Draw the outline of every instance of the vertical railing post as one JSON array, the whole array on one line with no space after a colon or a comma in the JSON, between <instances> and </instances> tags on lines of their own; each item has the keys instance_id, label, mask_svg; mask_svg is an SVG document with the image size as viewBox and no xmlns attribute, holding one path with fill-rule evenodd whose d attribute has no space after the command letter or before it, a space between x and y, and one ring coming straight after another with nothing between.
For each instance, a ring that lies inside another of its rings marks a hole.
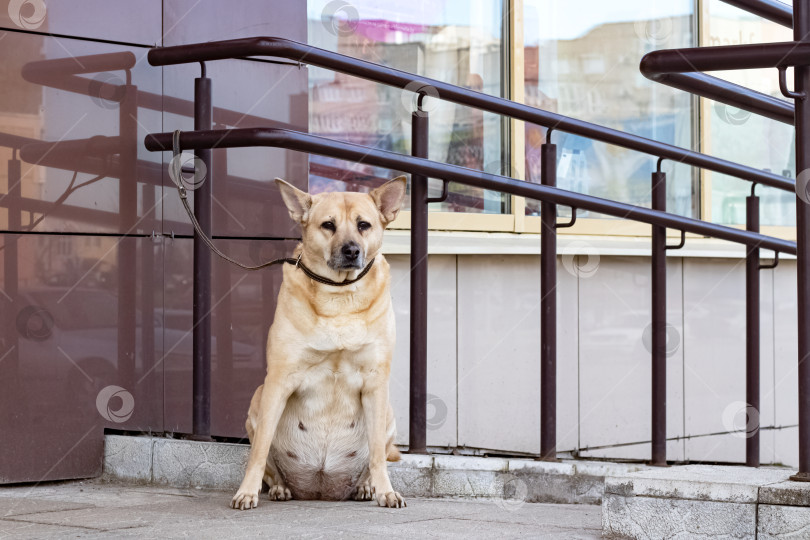
<instances>
[{"instance_id":1,"label":"vertical railing post","mask_svg":"<svg viewBox=\"0 0 810 540\"><path fill-rule=\"evenodd\" d=\"M790 478L799 481L810 481L810 360L810 295L810 215L810 206L807 201L807 183L798 181L806 176L810 167L810 102L805 98L795 100L795 147L797 180L796 217L797 280L798 336L798 405L799 472ZM804 0L793 0L793 20L794 40L798 42L810 42L810 4ZM807 95L810 90L810 66L797 65L794 69L795 83L795 91Z\"/></svg>"},{"instance_id":2,"label":"vertical railing post","mask_svg":"<svg viewBox=\"0 0 810 540\"><path fill-rule=\"evenodd\" d=\"M211 315L211 254L204 242L195 231L193 245L194 260L193 265L193 435L195 439L209 439L211 431L210 421L211 401ZM210 149L195 150L196 161L203 165L207 176L200 180L195 179L197 172L195 168L194 212L203 233L210 238L212 231L212 197L213 169ZM205 64L201 62L201 76L195 79L194 108L194 130L210 130L212 126L212 80L206 76Z\"/></svg>"},{"instance_id":3,"label":"vertical railing post","mask_svg":"<svg viewBox=\"0 0 810 540\"><path fill-rule=\"evenodd\" d=\"M667 337L666 324L666 227L653 225L652 230L652 261L651 278L652 292L651 359L652 363L651 406L651 425L652 429L651 442L651 466L666 466L666 341ZM651 197L653 210L666 211L666 173L661 171L661 159L659 159L657 169L652 175Z\"/></svg>"},{"instance_id":4,"label":"vertical railing post","mask_svg":"<svg viewBox=\"0 0 810 540\"><path fill-rule=\"evenodd\" d=\"M760 461L759 411L760 407L760 279L759 272L760 258L759 247L747 245L746 250L746 405L746 465L750 467L759 467ZM751 195L746 198L746 230L753 232L759 232L759 198L753 194L757 184L753 184ZM757 422L754 427L751 422Z\"/></svg>"},{"instance_id":5,"label":"vertical railing post","mask_svg":"<svg viewBox=\"0 0 810 540\"><path fill-rule=\"evenodd\" d=\"M541 347L541 371L540 375L541 391L540 416L541 425L540 450L540 460L556 461L556 294L557 278L556 273L557 233L556 229L557 213L556 204L543 201L541 207L541 327L540 331ZM551 129L546 133L546 142L541 145L541 185L556 187L557 157L556 144L550 143Z\"/></svg>"},{"instance_id":6,"label":"vertical railing post","mask_svg":"<svg viewBox=\"0 0 810 540\"><path fill-rule=\"evenodd\" d=\"M410 397L409 420L409 453L427 453L426 444L427 361L427 331L428 227L427 176L412 174L411 179L411 241L410 264ZM412 113L412 156L428 158L428 112L422 109L423 94L419 94L417 110Z\"/></svg>"}]
</instances>

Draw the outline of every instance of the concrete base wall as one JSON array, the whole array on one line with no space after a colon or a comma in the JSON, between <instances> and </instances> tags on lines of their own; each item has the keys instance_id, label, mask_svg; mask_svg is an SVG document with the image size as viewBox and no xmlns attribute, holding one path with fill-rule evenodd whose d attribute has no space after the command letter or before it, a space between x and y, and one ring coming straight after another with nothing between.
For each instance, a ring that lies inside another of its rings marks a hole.
<instances>
[{"instance_id":1,"label":"concrete base wall","mask_svg":"<svg viewBox=\"0 0 810 540\"><path fill-rule=\"evenodd\" d=\"M647 468L642 465L599 462L565 461L548 463L530 460L439 455L432 456L403 454L402 460L388 466L393 485L404 497L462 497L495 499L507 509L531 502L599 504L602 500L605 476L624 475ZM103 478L107 480L190 488L236 490L242 479L249 451L249 445L221 443L210 443L151 437L107 435L105 439Z\"/></svg>"}]
</instances>

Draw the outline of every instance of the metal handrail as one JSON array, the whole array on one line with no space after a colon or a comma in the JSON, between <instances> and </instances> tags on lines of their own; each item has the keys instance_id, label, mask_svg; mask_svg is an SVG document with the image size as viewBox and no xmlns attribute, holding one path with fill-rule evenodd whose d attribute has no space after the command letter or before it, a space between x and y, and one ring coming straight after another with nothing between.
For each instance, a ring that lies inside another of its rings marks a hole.
<instances>
[{"instance_id":1,"label":"metal handrail","mask_svg":"<svg viewBox=\"0 0 810 540\"><path fill-rule=\"evenodd\" d=\"M791 29L793 25L793 11L790 6L776 0L720 0L725 3L736 7Z\"/></svg>"},{"instance_id":2,"label":"metal handrail","mask_svg":"<svg viewBox=\"0 0 810 540\"><path fill-rule=\"evenodd\" d=\"M160 66L257 56L283 58L321 67L392 86L430 94L444 100L521 120L656 156L687 164L787 191L794 191L794 182L775 174L675 146L533 107L450 84L315 47L288 39L273 37L254 37L151 49L147 56L151 65Z\"/></svg>"},{"instance_id":3,"label":"metal handrail","mask_svg":"<svg viewBox=\"0 0 810 540\"><path fill-rule=\"evenodd\" d=\"M785 96L791 98L802 97L786 91L784 71L787 66L810 65L810 43L783 42L778 43L735 45L700 48L688 48L653 51L643 57L640 64L640 72L650 80L689 92L770 118L790 125L794 125L795 106L787 102L699 72L710 71L763 68L779 68L780 86Z\"/></svg>"},{"instance_id":4,"label":"metal handrail","mask_svg":"<svg viewBox=\"0 0 810 540\"><path fill-rule=\"evenodd\" d=\"M286 58L378 82L548 127L547 139L542 145L543 164L540 185L427 160L427 113L418 109L412 113L412 157L293 131L265 128L214 131L195 122L195 131L181 135L178 145L194 149L210 171L210 147L274 146L411 172L411 346L409 451L426 453L425 433L427 281L427 207L426 184L428 176L541 200L543 204L543 229L541 255L541 408L541 432L540 459L556 460L556 299L556 204L560 204L652 224L652 465L666 465L666 227L746 244L748 263L758 259L760 247L795 254L801 260L810 250L801 244L760 235L758 230L742 230L666 213L666 174L660 171L661 160L667 158L791 192L797 184L783 177L709 156L499 98L285 39L259 37L153 49L148 56L152 66L200 62L203 70L195 85L205 83L208 92L195 94L196 110L204 111L211 105L210 83L205 74L205 61L261 55ZM553 128L658 156L658 169L652 173L652 209L563 190L556 188L556 146L549 141ZM795 112L789 105L733 84L724 89L734 99L744 99L767 115L784 120ZM145 145L154 152L170 148L172 134L147 135ZM759 291L747 288L746 313L758 332L758 310L751 296ZM195 418L208 414L205 406L196 407L206 398L195 387ZM195 282L208 280L206 272L197 273L197 240L195 236ZM700 80L708 86L720 84L703 75L680 74ZM753 340L747 339L747 366L759 358L750 354ZM759 385L753 370L746 369L747 384ZM747 452L747 463L757 465L759 456ZM195 324L195 340L204 334ZM200 361L201 371L211 367Z\"/></svg>"},{"instance_id":5,"label":"metal handrail","mask_svg":"<svg viewBox=\"0 0 810 540\"><path fill-rule=\"evenodd\" d=\"M537 184L459 166L434 161L290 130L271 128L242 128L244 129L188 131L181 133L179 141L182 150L260 146L277 147L368 164L516 195L632 220L786 253L796 254L796 246L794 242L639 206L609 200L545 185ZM172 133L147 134L143 141L148 151L168 151L172 149Z\"/></svg>"},{"instance_id":6,"label":"metal handrail","mask_svg":"<svg viewBox=\"0 0 810 540\"><path fill-rule=\"evenodd\" d=\"M794 119L794 106L790 103L719 78L701 73L658 73L651 71L645 66L644 61L651 54L655 54L661 51L650 53L642 59L641 72L649 80L691 93L772 119L786 124L793 125Z\"/></svg>"},{"instance_id":7,"label":"metal handrail","mask_svg":"<svg viewBox=\"0 0 810 540\"><path fill-rule=\"evenodd\" d=\"M784 66L810 65L810 42L796 42L791 41L773 43L717 46L713 47L672 49L650 52L642 58L640 65L641 73L648 74L683 73L692 72L764 68Z\"/></svg>"}]
</instances>

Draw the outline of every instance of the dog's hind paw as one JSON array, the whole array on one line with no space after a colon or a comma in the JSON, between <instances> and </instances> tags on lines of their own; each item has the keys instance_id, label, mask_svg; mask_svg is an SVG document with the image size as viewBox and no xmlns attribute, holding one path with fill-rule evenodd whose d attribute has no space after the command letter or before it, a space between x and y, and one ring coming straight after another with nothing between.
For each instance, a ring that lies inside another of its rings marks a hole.
<instances>
[{"instance_id":1,"label":"dog's hind paw","mask_svg":"<svg viewBox=\"0 0 810 540\"><path fill-rule=\"evenodd\" d=\"M286 486L280 485L272 485L269 490L268 495L269 500L274 501L287 501L293 499L290 490Z\"/></svg>"},{"instance_id":2,"label":"dog's hind paw","mask_svg":"<svg viewBox=\"0 0 810 540\"><path fill-rule=\"evenodd\" d=\"M393 491L385 493L377 494L376 498L379 506L384 507L397 508L406 507L407 505L402 496L398 492Z\"/></svg>"},{"instance_id":3,"label":"dog's hind paw","mask_svg":"<svg viewBox=\"0 0 810 540\"><path fill-rule=\"evenodd\" d=\"M374 492L370 485L366 483L358 485L353 495L353 499L357 501L369 501L373 499Z\"/></svg>"}]
</instances>

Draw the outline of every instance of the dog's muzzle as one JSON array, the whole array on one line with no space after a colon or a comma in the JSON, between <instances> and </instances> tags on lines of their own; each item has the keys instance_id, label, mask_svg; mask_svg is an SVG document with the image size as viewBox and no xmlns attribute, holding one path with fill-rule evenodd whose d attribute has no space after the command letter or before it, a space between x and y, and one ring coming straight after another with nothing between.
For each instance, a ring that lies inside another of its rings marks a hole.
<instances>
[{"instance_id":1,"label":"dog's muzzle","mask_svg":"<svg viewBox=\"0 0 810 540\"><path fill-rule=\"evenodd\" d=\"M337 270L358 269L363 267L364 263L364 257L360 246L357 242L351 241L342 245L340 251L332 255L332 260L330 265L333 269Z\"/></svg>"}]
</instances>

